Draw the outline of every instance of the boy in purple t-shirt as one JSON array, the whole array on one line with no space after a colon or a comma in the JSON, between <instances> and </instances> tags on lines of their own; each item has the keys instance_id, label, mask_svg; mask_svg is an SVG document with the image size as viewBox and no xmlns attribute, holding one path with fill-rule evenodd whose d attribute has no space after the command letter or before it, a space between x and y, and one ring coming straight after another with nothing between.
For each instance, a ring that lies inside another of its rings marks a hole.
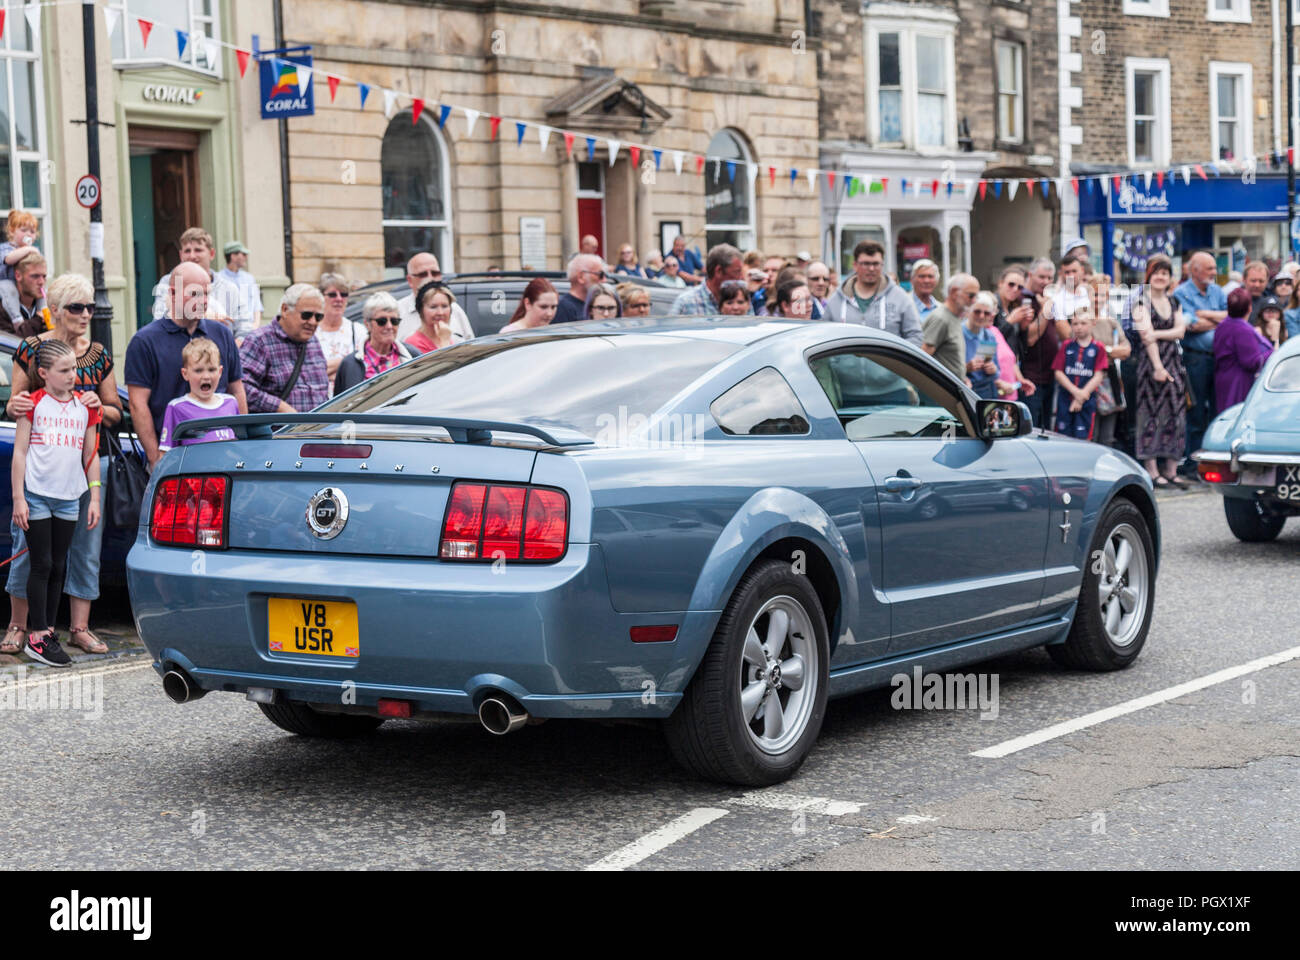
<instances>
[{"instance_id":1,"label":"boy in purple t-shirt","mask_svg":"<svg viewBox=\"0 0 1300 960\"><path fill-rule=\"evenodd\" d=\"M239 415L238 402L232 395L215 392L222 373L219 350L215 342L205 337L196 337L187 344L182 352L182 376L190 388L190 393L171 401L166 408L158 448L163 451L171 450L176 428L185 421L196 419ZM219 440L235 439L235 433L229 428L219 428L197 436L188 436L179 441L183 445Z\"/></svg>"}]
</instances>

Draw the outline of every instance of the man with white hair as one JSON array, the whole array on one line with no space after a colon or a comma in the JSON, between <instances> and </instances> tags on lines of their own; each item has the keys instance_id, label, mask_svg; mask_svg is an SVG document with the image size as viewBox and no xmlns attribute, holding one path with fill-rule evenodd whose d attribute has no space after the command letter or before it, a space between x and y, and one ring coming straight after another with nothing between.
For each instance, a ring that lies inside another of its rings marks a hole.
<instances>
[{"instance_id":1,"label":"man with white hair","mask_svg":"<svg viewBox=\"0 0 1300 960\"><path fill-rule=\"evenodd\" d=\"M1182 347L1184 365L1194 401L1188 412L1186 438L1186 452L1188 456L1201 446L1204 434L1217 409L1214 396L1215 382L1214 331L1227 316L1227 296L1216 282L1217 264L1213 255L1205 251L1197 251L1186 262L1189 278L1173 290L1172 295L1180 304L1183 318L1187 325ZM1194 476L1194 466L1188 461L1181 469L1188 476Z\"/></svg>"},{"instance_id":2,"label":"man with white hair","mask_svg":"<svg viewBox=\"0 0 1300 960\"><path fill-rule=\"evenodd\" d=\"M939 283L939 270L937 264L929 259L919 259L912 265L911 279L913 298L920 318L923 324L940 303L933 294Z\"/></svg>"},{"instance_id":3,"label":"man with white hair","mask_svg":"<svg viewBox=\"0 0 1300 960\"><path fill-rule=\"evenodd\" d=\"M965 342L963 331L963 317L979 290L978 280L970 274L959 273L951 277L947 285L945 301L932 312L922 329L922 348L958 378L964 380L966 375Z\"/></svg>"},{"instance_id":4,"label":"man with white hair","mask_svg":"<svg viewBox=\"0 0 1300 960\"><path fill-rule=\"evenodd\" d=\"M404 341L417 332L422 325L422 321L415 308L415 297L418 290L428 282L443 280L443 275L437 257L429 252L416 253L408 262L406 279L411 292L398 302L402 322L398 332L398 342ZM450 323L453 343L474 338L474 332L463 309L453 302Z\"/></svg>"},{"instance_id":5,"label":"man with white hair","mask_svg":"<svg viewBox=\"0 0 1300 960\"><path fill-rule=\"evenodd\" d=\"M601 282L605 277L605 265L598 255L587 253L580 253L570 260L567 270L569 290L559 298L558 308L552 323L578 322L585 319L586 296L591 285Z\"/></svg>"},{"instance_id":6,"label":"man with white hair","mask_svg":"<svg viewBox=\"0 0 1300 960\"><path fill-rule=\"evenodd\" d=\"M249 413L309 411L329 399L330 386L327 361L315 334L318 324L324 317L324 297L314 285L298 283L289 287L282 297L279 314L271 323L250 332L239 349Z\"/></svg>"}]
</instances>

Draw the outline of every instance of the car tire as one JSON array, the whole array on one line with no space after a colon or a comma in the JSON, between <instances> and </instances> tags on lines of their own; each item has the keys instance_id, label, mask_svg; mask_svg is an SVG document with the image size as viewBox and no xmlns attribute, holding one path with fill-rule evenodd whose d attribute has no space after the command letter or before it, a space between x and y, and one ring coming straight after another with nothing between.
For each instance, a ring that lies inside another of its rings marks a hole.
<instances>
[{"instance_id":1,"label":"car tire","mask_svg":"<svg viewBox=\"0 0 1300 960\"><path fill-rule=\"evenodd\" d=\"M827 697L829 653L828 631L819 599L807 577L793 572L789 563L773 560L754 566L741 579L720 619L712 640L682 700L664 724L671 753L681 765L703 778L744 786L765 786L785 781L797 771L817 739L824 717Z\"/></svg>"},{"instance_id":2,"label":"car tire","mask_svg":"<svg viewBox=\"0 0 1300 960\"><path fill-rule=\"evenodd\" d=\"M281 729L299 736L332 739L342 739L369 734L385 722L385 718L353 714L338 714L317 712L307 705L293 702L270 704L260 703L259 707L265 716Z\"/></svg>"},{"instance_id":3,"label":"car tire","mask_svg":"<svg viewBox=\"0 0 1300 960\"><path fill-rule=\"evenodd\" d=\"M1148 635L1154 603L1155 564L1153 541L1145 518L1135 505L1125 499L1117 499L1106 507L1096 528L1086 563L1074 619L1066 641L1046 646L1049 655L1060 665L1072 669L1106 671L1126 668L1138 657Z\"/></svg>"},{"instance_id":4,"label":"car tire","mask_svg":"<svg viewBox=\"0 0 1300 960\"><path fill-rule=\"evenodd\" d=\"M1229 527L1235 537L1241 541L1252 543L1273 541L1278 537L1285 523L1286 517L1268 512L1259 501L1224 496L1224 513Z\"/></svg>"}]
</instances>

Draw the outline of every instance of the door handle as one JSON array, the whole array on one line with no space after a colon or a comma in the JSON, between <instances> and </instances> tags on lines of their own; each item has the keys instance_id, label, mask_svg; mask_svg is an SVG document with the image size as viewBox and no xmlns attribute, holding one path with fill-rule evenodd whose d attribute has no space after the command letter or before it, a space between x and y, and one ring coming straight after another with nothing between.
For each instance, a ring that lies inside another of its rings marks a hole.
<instances>
[{"instance_id":1,"label":"door handle","mask_svg":"<svg viewBox=\"0 0 1300 960\"><path fill-rule=\"evenodd\" d=\"M885 479L884 484L884 489L888 492L900 492L919 489L923 484L923 480L914 477L892 476Z\"/></svg>"}]
</instances>

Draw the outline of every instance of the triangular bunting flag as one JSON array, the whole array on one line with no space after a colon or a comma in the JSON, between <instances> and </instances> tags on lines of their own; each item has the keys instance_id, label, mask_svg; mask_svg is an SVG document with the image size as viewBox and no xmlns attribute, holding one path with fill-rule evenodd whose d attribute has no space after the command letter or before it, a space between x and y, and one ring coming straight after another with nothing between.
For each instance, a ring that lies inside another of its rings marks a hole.
<instances>
[{"instance_id":1,"label":"triangular bunting flag","mask_svg":"<svg viewBox=\"0 0 1300 960\"><path fill-rule=\"evenodd\" d=\"M24 7L25 16L33 39L33 48L39 50L41 45L40 37L41 17L42 4L38 3L30 3Z\"/></svg>"},{"instance_id":2,"label":"triangular bunting flag","mask_svg":"<svg viewBox=\"0 0 1300 960\"><path fill-rule=\"evenodd\" d=\"M360 106L362 110L364 110L366 100L371 90L371 86L364 83L358 83L358 87L360 98Z\"/></svg>"},{"instance_id":3,"label":"triangular bunting flag","mask_svg":"<svg viewBox=\"0 0 1300 960\"><path fill-rule=\"evenodd\" d=\"M979 198L981 201L985 201L987 190L987 181L982 179L978 183Z\"/></svg>"},{"instance_id":4,"label":"triangular bunting flag","mask_svg":"<svg viewBox=\"0 0 1300 960\"><path fill-rule=\"evenodd\" d=\"M1201 164L1197 164L1192 167L1196 173L1203 181L1208 179L1205 173L1203 168Z\"/></svg>"},{"instance_id":5,"label":"triangular bunting flag","mask_svg":"<svg viewBox=\"0 0 1300 960\"><path fill-rule=\"evenodd\" d=\"M450 105L442 104L439 110L439 118L438 122L440 128L445 128L445 125L452 109Z\"/></svg>"},{"instance_id":6,"label":"triangular bunting flag","mask_svg":"<svg viewBox=\"0 0 1300 960\"><path fill-rule=\"evenodd\" d=\"M798 171L797 168L790 168L790 185L793 190L798 175Z\"/></svg>"},{"instance_id":7,"label":"triangular bunting flag","mask_svg":"<svg viewBox=\"0 0 1300 960\"><path fill-rule=\"evenodd\" d=\"M931 192L933 196L937 197L939 188L939 180L931 180Z\"/></svg>"},{"instance_id":8,"label":"triangular bunting flag","mask_svg":"<svg viewBox=\"0 0 1300 960\"><path fill-rule=\"evenodd\" d=\"M1008 181L1008 196L1009 200L1014 201L1015 197L1020 185L1020 180L1013 179Z\"/></svg>"},{"instance_id":9,"label":"triangular bunting flag","mask_svg":"<svg viewBox=\"0 0 1300 960\"><path fill-rule=\"evenodd\" d=\"M881 193L884 193L886 191L889 178L882 177L880 180Z\"/></svg>"},{"instance_id":10,"label":"triangular bunting flag","mask_svg":"<svg viewBox=\"0 0 1300 960\"><path fill-rule=\"evenodd\" d=\"M636 145L629 145L629 156L634 170L639 170L640 164L640 156L641 148Z\"/></svg>"},{"instance_id":11,"label":"triangular bunting flag","mask_svg":"<svg viewBox=\"0 0 1300 960\"><path fill-rule=\"evenodd\" d=\"M538 128L540 149L544 152L546 150L552 128L543 125Z\"/></svg>"},{"instance_id":12,"label":"triangular bunting flag","mask_svg":"<svg viewBox=\"0 0 1300 960\"><path fill-rule=\"evenodd\" d=\"M1103 176L1099 178L1099 183L1104 197L1110 198L1111 178Z\"/></svg>"},{"instance_id":13,"label":"triangular bunting flag","mask_svg":"<svg viewBox=\"0 0 1300 960\"><path fill-rule=\"evenodd\" d=\"M1190 185L1191 172L1190 167L1185 165L1180 168L1180 173L1184 180L1185 185Z\"/></svg>"},{"instance_id":14,"label":"triangular bunting flag","mask_svg":"<svg viewBox=\"0 0 1300 960\"><path fill-rule=\"evenodd\" d=\"M517 146L522 146L522 141L526 132L527 126L524 122L516 122L517 140Z\"/></svg>"},{"instance_id":15,"label":"triangular bunting flag","mask_svg":"<svg viewBox=\"0 0 1300 960\"><path fill-rule=\"evenodd\" d=\"M774 189L775 183L776 170L775 166L768 166L770 188Z\"/></svg>"},{"instance_id":16,"label":"triangular bunting flag","mask_svg":"<svg viewBox=\"0 0 1300 960\"><path fill-rule=\"evenodd\" d=\"M481 114L478 110L470 108L463 108L464 113L467 121L467 127L466 136L472 136L474 128L478 119Z\"/></svg>"},{"instance_id":17,"label":"triangular bunting flag","mask_svg":"<svg viewBox=\"0 0 1300 960\"><path fill-rule=\"evenodd\" d=\"M1036 181L1032 179L1029 179L1025 181L1029 196L1033 197L1034 189L1034 185Z\"/></svg>"},{"instance_id":18,"label":"triangular bunting flag","mask_svg":"<svg viewBox=\"0 0 1300 960\"><path fill-rule=\"evenodd\" d=\"M652 152L656 171L660 170L662 155L662 149L655 149Z\"/></svg>"},{"instance_id":19,"label":"triangular bunting flag","mask_svg":"<svg viewBox=\"0 0 1300 960\"><path fill-rule=\"evenodd\" d=\"M386 117L391 117L394 110L397 95L395 91L383 89L384 107L384 113Z\"/></svg>"},{"instance_id":20,"label":"triangular bunting flag","mask_svg":"<svg viewBox=\"0 0 1300 960\"><path fill-rule=\"evenodd\" d=\"M250 61L251 53L242 49L236 48L235 52L241 80L245 75ZM365 84L359 84L363 89L367 90L369 89ZM364 94L363 96L363 107L364 105Z\"/></svg>"},{"instance_id":21,"label":"triangular bunting flag","mask_svg":"<svg viewBox=\"0 0 1300 960\"><path fill-rule=\"evenodd\" d=\"M1080 194L1080 188L1079 179L1075 177L1071 178L1071 182L1073 191L1076 197Z\"/></svg>"},{"instance_id":22,"label":"triangular bunting flag","mask_svg":"<svg viewBox=\"0 0 1300 960\"><path fill-rule=\"evenodd\" d=\"M612 167L616 161L621 141L606 139L609 155L609 166Z\"/></svg>"},{"instance_id":23,"label":"triangular bunting flag","mask_svg":"<svg viewBox=\"0 0 1300 960\"><path fill-rule=\"evenodd\" d=\"M493 141L497 139L499 128L502 121L502 118L498 116L490 116L490 137Z\"/></svg>"},{"instance_id":24,"label":"triangular bunting flag","mask_svg":"<svg viewBox=\"0 0 1300 960\"><path fill-rule=\"evenodd\" d=\"M698 175L702 173L703 168L705 161L705 157L701 155L696 155L695 173ZM715 168L715 175L714 179L718 180L718 172Z\"/></svg>"},{"instance_id":25,"label":"triangular bunting flag","mask_svg":"<svg viewBox=\"0 0 1300 960\"><path fill-rule=\"evenodd\" d=\"M808 169L806 172L806 177L810 191L811 190L815 189L816 176L818 171L815 169Z\"/></svg>"},{"instance_id":26,"label":"triangular bunting flag","mask_svg":"<svg viewBox=\"0 0 1300 960\"><path fill-rule=\"evenodd\" d=\"M683 152L679 151L673 151L673 157L676 174L680 175L682 171L684 156Z\"/></svg>"},{"instance_id":27,"label":"triangular bunting flag","mask_svg":"<svg viewBox=\"0 0 1300 960\"><path fill-rule=\"evenodd\" d=\"M952 195L954 185L952 181L946 182L946 192L948 196Z\"/></svg>"},{"instance_id":28,"label":"triangular bunting flag","mask_svg":"<svg viewBox=\"0 0 1300 960\"><path fill-rule=\"evenodd\" d=\"M184 30L175 29L178 51L178 59L183 61L186 48L189 41L188 35Z\"/></svg>"},{"instance_id":29,"label":"triangular bunting flag","mask_svg":"<svg viewBox=\"0 0 1300 960\"><path fill-rule=\"evenodd\" d=\"M973 179L966 179L963 184L963 193L966 197L971 198L973 197L973 192L976 181Z\"/></svg>"},{"instance_id":30,"label":"triangular bunting flag","mask_svg":"<svg viewBox=\"0 0 1300 960\"><path fill-rule=\"evenodd\" d=\"M752 188L755 183L759 170L758 164L746 164L746 174L748 182L751 188Z\"/></svg>"},{"instance_id":31,"label":"triangular bunting flag","mask_svg":"<svg viewBox=\"0 0 1300 960\"><path fill-rule=\"evenodd\" d=\"M900 180L900 189L903 195L906 196L908 188L908 181L905 177Z\"/></svg>"},{"instance_id":32,"label":"triangular bunting flag","mask_svg":"<svg viewBox=\"0 0 1300 960\"><path fill-rule=\"evenodd\" d=\"M114 34L117 28L120 18L120 11L109 7L104 7L104 16L107 35L111 38ZM0 37L3 33L3 11L0 9Z\"/></svg>"},{"instance_id":33,"label":"triangular bunting flag","mask_svg":"<svg viewBox=\"0 0 1300 960\"><path fill-rule=\"evenodd\" d=\"M1112 185L1117 195L1122 188L1121 177L1115 176L1111 178Z\"/></svg>"},{"instance_id":34,"label":"triangular bunting flag","mask_svg":"<svg viewBox=\"0 0 1300 960\"><path fill-rule=\"evenodd\" d=\"M992 185L995 198L1001 198L1003 187L1003 180L995 180Z\"/></svg>"},{"instance_id":35,"label":"triangular bunting flag","mask_svg":"<svg viewBox=\"0 0 1300 960\"><path fill-rule=\"evenodd\" d=\"M1214 162L1210 162L1208 165L1210 168L1210 170L1216 178L1220 176L1220 170L1218 164Z\"/></svg>"},{"instance_id":36,"label":"triangular bunting flag","mask_svg":"<svg viewBox=\"0 0 1300 960\"><path fill-rule=\"evenodd\" d=\"M413 98L412 103L412 125L418 124L419 118L425 106L425 101L421 98Z\"/></svg>"},{"instance_id":37,"label":"triangular bunting flag","mask_svg":"<svg viewBox=\"0 0 1300 960\"><path fill-rule=\"evenodd\" d=\"M305 97L307 89L310 83L313 72L313 68L300 65L297 67L298 87L300 97Z\"/></svg>"},{"instance_id":38,"label":"triangular bunting flag","mask_svg":"<svg viewBox=\"0 0 1300 960\"><path fill-rule=\"evenodd\" d=\"M340 78L332 75L327 75L327 84L331 103L335 102L337 92L340 82Z\"/></svg>"},{"instance_id":39,"label":"triangular bunting flag","mask_svg":"<svg viewBox=\"0 0 1300 960\"><path fill-rule=\"evenodd\" d=\"M564 130L563 135L563 141L565 145L566 152L566 156L571 157L572 155L572 149L575 137L573 133Z\"/></svg>"},{"instance_id":40,"label":"triangular bunting flag","mask_svg":"<svg viewBox=\"0 0 1300 960\"><path fill-rule=\"evenodd\" d=\"M590 161L594 160L595 138L593 137L586 137L585 140L587 148L587 160Z\"/></svg>"},{"instance_id":41,"label":"triangular bunting flag","mask_svg":"<svg viewBox=\"0 0 1300 960\"><path fill-rule=\"evenodd\" d=\"M1164 171L1157 171L1156 175L1157 185L1158 188L1163 188L1164 185L1165 173Z\"/></svg>"},{"instance_id":42,"label":"triangular bunting flag","mask_svg":"<svg viewBox=\"0 0 1300 960\"><path fill-rule=\"evenodd\" d=\"M1144 172L1144 190L1148 192L1150 191L1150 186L1153 175L1152 171L1149 170Z\"/></svg>"},{"instance_id":43,"label":"triangular bunting flag","mask_svg":"<svg viewBox=\"0 0 1300 960\"><path fill-rule=\"evenodd\" d=\"M142 38L142 46L147 47L150 34L153 28L153 23L143 18L136 18Z\"/></svg>"},{"instance_id":44,"label":"triangular bunting flag","mask_svg":"<svg viewBox=\"0 0 1300 960\"><path fill-rule=\"evenodd\" d=\"M826 171L826 178L829 190L833 192L835 180L835 171Z\"/></svg>"},{"instance_id":45,"label":"triangular bunting flag","mask_svg":"<svg viewBox=\"0 0 1300 960\"><path fill-rule=\"evenodd\" d=\"M735 165L734 161L729 160L727 163L728 178L729 182L734 182ZM715 180L716 178L716 161L715 163Z\"/></svg>"},{"instance_id":46,"label":"triangular bunting flag","mask_svg":"<svg viewBox=\"0 0 1300 960\"><path fill-rule=\"evenodd\" d=\"M843 179L846 197L852 197L854 194L854 187L857 179L854 176L846 174Z\"/></svg>"}]
</instances>

